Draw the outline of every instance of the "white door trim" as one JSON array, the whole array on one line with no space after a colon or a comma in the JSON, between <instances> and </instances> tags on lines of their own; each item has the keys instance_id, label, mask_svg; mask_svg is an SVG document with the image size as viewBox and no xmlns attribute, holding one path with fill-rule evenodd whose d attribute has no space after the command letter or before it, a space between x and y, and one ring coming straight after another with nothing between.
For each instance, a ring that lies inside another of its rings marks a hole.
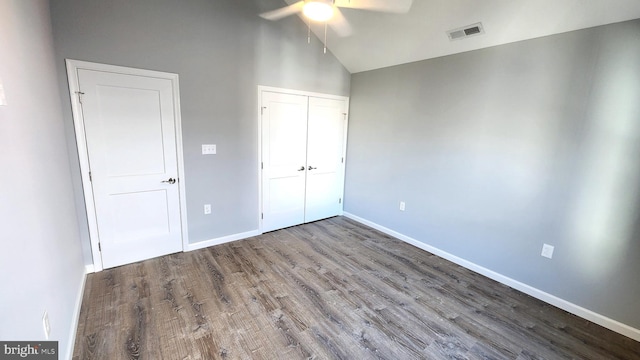
<instances>
[{"instance_id":1,"label":"white door trim","mask_svg":"<svg viewBox=\"0 0 640 360\"><path fill-rule=\"evenodd\" d=\"M341 100L345 100L346 118L344 124L344 130L343 157L345 161L342 164L343 175L346 174L345 168L346 166L346 154L347 148L349 109L349 97L345 96L320 93L297 90L282 88L258 85L257 90L257 98L258 102L257 115L257 125L258 162L257 166L258 172L258 197L259 197L257 214L258 214L259 233L263 234L263 223L262 218L263 200L262 177L262 111L263 107L262 100L262 93L266 91L293 95L299 95L329 99ZM341 195L342 199L340 215L342 215L342 210L344 206L344 181L341 185Z\"/></svg>"},{"instance_id":2,"label":"white door trim","mask_svg":"<svg viewBox=\"0 0 640 360\"><path fill-rule=\"evenodd\" d=\"M172 81L173 94L177 161L178 165L178 182L180 202L180 210L182 245L183 251L187 248L188 240L185 182L181 125L178 75L171 73L109 65L76 60L66 59L67 72L77 146L86 212L87 216L93 261L93 267L96 272L103 269L102 260L98 245L99 240L93 192L89 175L89 162L82 110L80 106L78 70L82 69L158 78Z\"/></svg>"}]
</instances>

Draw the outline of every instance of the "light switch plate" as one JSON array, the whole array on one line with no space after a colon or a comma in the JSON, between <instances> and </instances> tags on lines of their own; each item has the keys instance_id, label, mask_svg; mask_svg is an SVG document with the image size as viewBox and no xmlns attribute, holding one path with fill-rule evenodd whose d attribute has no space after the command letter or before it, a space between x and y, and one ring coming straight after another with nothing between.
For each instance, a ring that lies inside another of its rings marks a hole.
<instances>
[{"instance_id":1,"label":"light switch plate","mask_svg":"<svg viewBox=\"0 0 640 360\"><path fill-rule=\"evenodd\" d=\"M203 144L202 147L202 153L203 155L212 154L216 154L216 145L214 144Z\"/></svg>"},{"instance_id":2,"label":"light switch plate","mask_svg":"<svg viewBox=\"0 0 640 360\"><path fill-rule=\"evenodd\" d=\"M542 249L541 256L546 257L550 259L552 258L554 250L554 246L548 244L544 244Z\"/></svg>"}]
</instances>

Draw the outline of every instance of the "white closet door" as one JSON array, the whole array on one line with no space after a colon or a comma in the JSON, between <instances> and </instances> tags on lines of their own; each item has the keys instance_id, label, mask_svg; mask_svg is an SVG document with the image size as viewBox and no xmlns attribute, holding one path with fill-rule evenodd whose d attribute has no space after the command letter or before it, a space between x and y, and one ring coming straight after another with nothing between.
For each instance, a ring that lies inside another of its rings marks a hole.
<instances>
[{"instance_id":1,"label":"white closet door","mask_svg":"<svg viewBox=\"0 0 640 360\"><path fill-rule=\"evenodd\" d=\"M270 231L303 223L305 214L305 190L307 117L308 97L304 96L267 92L262 92L262 153L263 231Z\"/></svg>"},{"instance_id":2,"label":"white closet door","mask_svg":"<svg viewBox=\"0 0 640 360\"><path fill-rule=\"evenodd\" d=\"M344 152L346 113L346 101L314 97L310 97L308 117L306 195L305 222L310 222L341 214L342 208L342 196L344 176Z\"/></svg>"}]
</instances>

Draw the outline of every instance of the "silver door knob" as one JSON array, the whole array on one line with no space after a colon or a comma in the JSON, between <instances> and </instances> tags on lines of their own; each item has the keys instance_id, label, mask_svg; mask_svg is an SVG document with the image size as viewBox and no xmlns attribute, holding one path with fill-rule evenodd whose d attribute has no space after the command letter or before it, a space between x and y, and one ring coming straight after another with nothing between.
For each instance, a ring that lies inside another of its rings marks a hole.
<instances>
[{"instance_id":1,"label":"silver door knob","mask_svg":"<svg viewBox=\"0 0 640 360\"><path fill-rule=\"evenodd\" d=\"M176 179L170 178L167 180L162 181L162 183L166 183L173 184L176 182Z\"/></svg>"},{"instance_id":2,"label":"silver door knob","mask_svg":"<svg viewBox=\"0 0 640 360\"><path fill-rule=\"evenodd\" d=\"M316 167L314 167L310 166L309 165L308 170L313 170L318 168Z\"/></svg>"},{"instance_id":3,"label":"silver door knob","mask_svg":"<svg viewBox=\"0 0 640 360\"><path fill-rule=\"evenodd\" d=\"M305 170L304 166L301 166L300 169L296 170L299 171L304 171Z\"/></svg>"}]
</instances>

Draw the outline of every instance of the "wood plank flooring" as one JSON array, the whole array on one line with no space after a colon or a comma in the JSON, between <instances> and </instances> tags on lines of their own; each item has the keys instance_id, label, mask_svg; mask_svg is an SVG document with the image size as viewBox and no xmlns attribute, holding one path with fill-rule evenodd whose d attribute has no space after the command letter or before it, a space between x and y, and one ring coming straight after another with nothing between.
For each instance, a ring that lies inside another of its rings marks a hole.
<instances>
[{"instance_id":1,"label":"wood plank flooring","mask_svg":"<svg viewBox=\"0 0 640 360\"><path fill-rule=\"evenodd\" d=\"M248 239L191 252L174 254L89 275L85 289L73 359L470 359L640 359L640 343L601 327L346 218L338 217L277 231Z\"/></svg>"}]
</instances>

